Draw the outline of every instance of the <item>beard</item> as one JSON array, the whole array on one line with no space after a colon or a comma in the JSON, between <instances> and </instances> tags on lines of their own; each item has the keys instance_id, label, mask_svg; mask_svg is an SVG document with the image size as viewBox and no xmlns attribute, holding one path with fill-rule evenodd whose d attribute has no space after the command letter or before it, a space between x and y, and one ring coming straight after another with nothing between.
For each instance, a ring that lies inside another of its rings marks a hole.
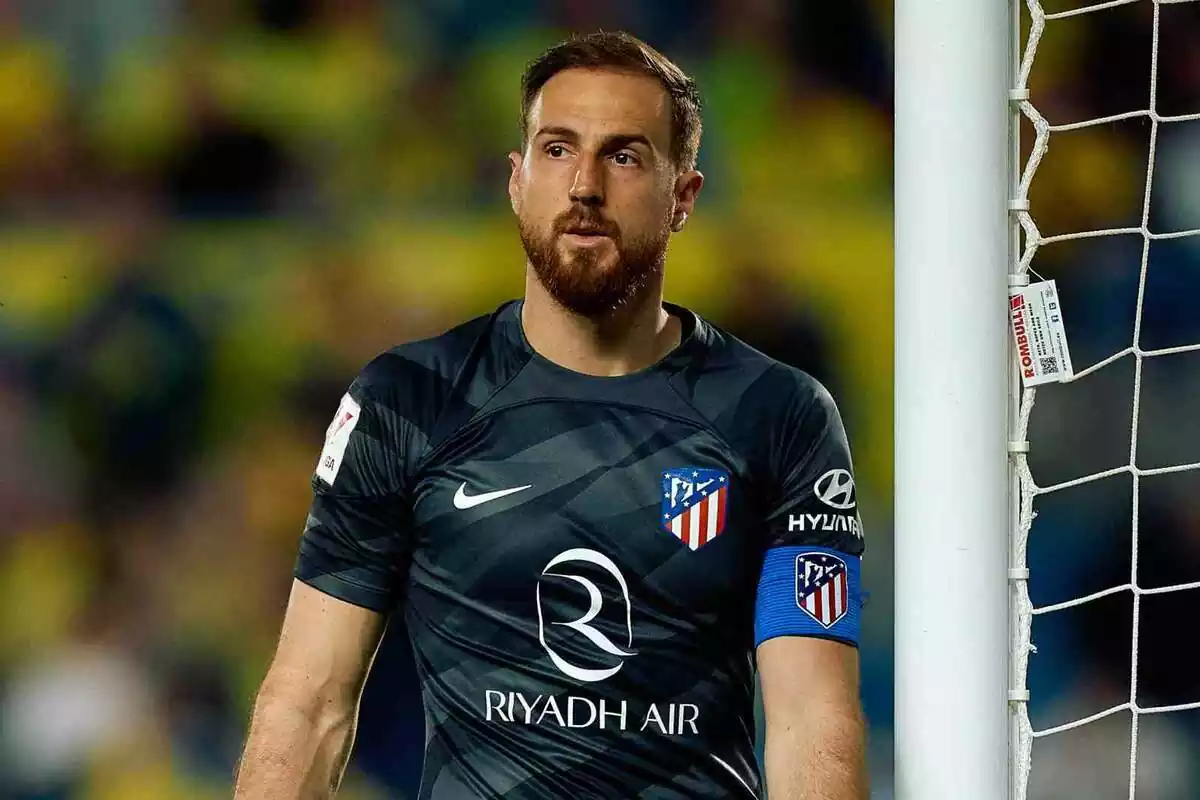
<instances>
[{"instance_id":1,"label":"beard","mask_svg":"<svg viewBox=\"0 0 1200 800\"><path fill-rule=\"evenodd\" d=\"M562 307L581 316L598 317L619 309L641 293L647 285L662 275L670 232L669 217L663 220L657 229L642 237L626 240L618 226L588 207L576 206L556 219L548 234L543 234L525 219L519 219L520 236L529 261L541 284ZM573 228L582 226L608 236L616 253L615 262L607 247L565 248L560 245L561 235Z\"/></svg>"}]
</instances>

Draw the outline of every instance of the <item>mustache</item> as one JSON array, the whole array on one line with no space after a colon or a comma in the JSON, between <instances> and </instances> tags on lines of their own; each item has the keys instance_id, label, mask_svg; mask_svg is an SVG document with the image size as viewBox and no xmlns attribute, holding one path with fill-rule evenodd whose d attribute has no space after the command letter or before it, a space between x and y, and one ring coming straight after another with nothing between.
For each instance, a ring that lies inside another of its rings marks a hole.
<instances>
[{"instance_id":1,"label":"mustache","mask_svg":"<svg viewBox=\"0 0 1200 800\"><path fill-rule=\"evenodd\" d=\"M572 233L577 233L609 236L615 238L619 231L617 226L598 212L574 209L556 218L554 225L555 234Z\"/></svg>"}]
</instances>

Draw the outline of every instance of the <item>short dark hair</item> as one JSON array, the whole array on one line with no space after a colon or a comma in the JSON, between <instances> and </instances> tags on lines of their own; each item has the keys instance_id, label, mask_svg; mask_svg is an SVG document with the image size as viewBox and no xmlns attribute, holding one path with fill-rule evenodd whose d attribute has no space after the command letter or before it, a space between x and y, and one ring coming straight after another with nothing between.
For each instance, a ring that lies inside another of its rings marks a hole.
<instances>
[{"instance_id":1,"label":"short dark hair","mask_svg":"<svg viewBox=\"0 0 1200 800\"><path fill-rule=\"evenodd\" d=\"M672 131L671 158L681 170L695 169L702 130L700 95L694 80L679 67L654 48L628 33L601 31L572 37L552 47L528 65L522 79L521 129L523 146L528 143L529 112L538 94L549 80L560 72L573 68L623 71L653 77L661 83L670 98Z\"/></svg>"}]
</instances>

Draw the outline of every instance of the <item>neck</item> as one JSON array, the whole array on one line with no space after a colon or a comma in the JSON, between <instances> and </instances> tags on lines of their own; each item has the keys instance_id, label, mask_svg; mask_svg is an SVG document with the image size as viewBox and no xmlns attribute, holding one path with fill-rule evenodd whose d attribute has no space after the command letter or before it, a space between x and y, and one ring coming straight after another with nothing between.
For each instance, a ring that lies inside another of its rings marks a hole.
<instances>
[{"instance_id":1,"label":"neck","mask_svg":"<svg viewBox=\"0 0 1200 800\"><path fill-rule=\"evenodd\" d=\"M545 289L531 268L527 268L525 296L521 321L527 341L540 356L568 369L585 374L607 377L624 375L652 366L680 344L682 333L682 324L662 307L663 287L661 279L654 281L641 293L620 308L597 317L579 315L561 306Z\"/></svg>"}]
</instances>

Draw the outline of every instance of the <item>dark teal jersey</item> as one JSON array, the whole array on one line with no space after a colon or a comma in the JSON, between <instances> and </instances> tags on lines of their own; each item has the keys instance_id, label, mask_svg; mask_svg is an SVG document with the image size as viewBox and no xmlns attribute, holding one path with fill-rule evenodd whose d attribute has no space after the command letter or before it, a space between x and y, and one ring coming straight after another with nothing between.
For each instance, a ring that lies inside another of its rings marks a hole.
<instances>
[{"instance_id":1,"label":"dark teal jersey","mask_svg":"<svg viewBox=\"0 0 1200 800\"><path fill-rule=\"evenodd\" d=\"M683 342L660 363L632 375L604 378L575 373L536 355L523 336L518 301L438 337L396 348L371 361L350 387L329 430L313 481L314 497L295 572L297 578L346 602L405 617L422 686L427 734L420 798L751 798L762 793L753 747L754 646L773 636L819 636L857 645L862 534L846 437L833 399L812 377L770 359L680 307L667 306L683 323Z\"/></svg>"}]
</instances>

